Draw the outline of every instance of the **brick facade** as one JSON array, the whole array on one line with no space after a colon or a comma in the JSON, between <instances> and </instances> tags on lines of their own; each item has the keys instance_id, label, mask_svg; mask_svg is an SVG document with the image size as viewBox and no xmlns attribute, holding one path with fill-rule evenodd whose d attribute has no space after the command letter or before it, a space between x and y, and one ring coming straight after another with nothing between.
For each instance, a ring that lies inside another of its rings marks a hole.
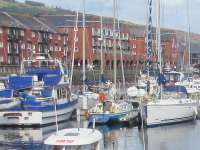
<instances>
[{"instance_id":1,"label":"brick facade","mask_svg":"<svg viewBox=\"0 0 200 150\"><path fill-rule=\"evenodd\" d=\"M74 23L66 23L66 20L72 20L76 17L56 16L42 16L37 18L29 16L24 15L12 15L5 13L0 12L0 19L2 19L0 26L0 63L3 64L15 65L19 65L22 58L30 59L34 53L48 53L54 58L62 60L65 63L69 64L71 63L74 47ZM86 64L92 64L98 68L101 60L100 55L101 43L103 50L103 60L104 68L113 68L113 27L112 22L103 22L103 40L101 37L101 32L100 17L93 17L91 22L86 24L86 38L85 36L86 44ZM137 63L144 64L147 58L146 55L145 37L132 37L130 33L128 25L120 23L120 35L119 37L119 33L116 33L117 40L117 63L118 67L121 67L121 56L120 45L121 47L123 56L123 63L125 67L130 69L136 66ZM163 40L162 45L164 57L163 57L165 62L169 62L171 64L176 64L176 61L179 54L175 45L176 41L175 35L173 38ZM78 27L77 36L75 47L75 66L78 66L82 64L83 38L83 30L82 23L78 23ZM152 57L152 61L156 62L156 56ZM121 36L121 46L119 40Z\"/></svg>"}]
</instances>

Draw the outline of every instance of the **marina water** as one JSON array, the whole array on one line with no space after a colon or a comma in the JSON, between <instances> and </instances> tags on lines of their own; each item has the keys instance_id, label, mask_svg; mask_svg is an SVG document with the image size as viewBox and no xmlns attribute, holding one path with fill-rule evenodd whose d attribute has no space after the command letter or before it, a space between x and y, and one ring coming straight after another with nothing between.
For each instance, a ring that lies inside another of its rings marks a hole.
<instances>
[{"instance_id":1,"label":"marina water","mask_svg":"<svg viewBox=\"0 0 200 150\"><path fill-rule=\"evenodd\" d=\"M140 131L137 126L125 127L118 125L106 126L108 125L98 126L97 127L104 135L104 146L105 150L142 150L146 147L146 150L186 150L190 149L195 150L199 150L200 144L199 140L200 138L200 121L196 119L196 121L185 123L167 126L160 126L162 127L144 129L144 132L141 128ZM48 127L38 128L12 129L8 128L0 128L0 146L1 144L0 150L45 150L45 145L43 144L43 140L52 133L55 132L56 126L46 126ZM76 121L67 121L69 122L59 124L59 129L77 127ZM81 122L81 126L87 126L87 122Z\"/></svg>"}]
</instances>

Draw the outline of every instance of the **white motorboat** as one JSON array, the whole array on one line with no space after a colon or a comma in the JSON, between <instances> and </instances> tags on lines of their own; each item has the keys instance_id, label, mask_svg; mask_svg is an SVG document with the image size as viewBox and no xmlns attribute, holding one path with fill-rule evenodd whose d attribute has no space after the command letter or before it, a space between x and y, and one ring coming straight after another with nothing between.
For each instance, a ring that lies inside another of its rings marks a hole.
<instances>
[{"instance_id":1,"label":"white motorboat","mask_svg":"<svg viewBox=\"0 0 200 150\"><path fill-rule=\"evenodd\" d=\"M145 119L145 123L147 126L148 127L154 127L162 125L172 124L187 121L196 119L197 111L196 103L193 101L189 99L181 99L171 98L169 99L164 99L154 102L150 102L143 108L145 108L144 111L146 117Z\"/></svg>"},{"instance_id":2,"label":"white motorboat","mask_svg":"<svg viewBox=\"0 0 200 150\"><path fill-rule=\"evenodd\" d=\"M44 142L44 144L48 145L46 148L46 150L55 150L53 149L59 150L78 149L97 150L103 150L103 136L101 132L95 129L83 128L71 128L69 129L64 129L57 132L48 137Z\"/></svg>"},{"instance_id":3,"label":"white motorboat","mask_svg":"<svg viewBox=\"0 0 200 150\"><path fill-rule=\"evenodd\" d=\"M166 84L167 80L170 81L175 82L180 81L183 76L183 74L179 72L172 71L172 72L165 73L165 76L162 72L162 53L161 42L160 15L160 0L158 0L157 5L157 19L158 17L157 24L157 32L156 37L157 35L157 40L156 44L158 55L159 69L158 84L160 88L160 92L156 95L159 95L151 102L147 102L147 103L143 108L145 109L141 109L142 115L143 118L148 128L149 127L153 127L161 125L164 125L186 121L193 120L196 118L197 112L197 106L196 102L188 98L187 91L184 87L176 86L163 86Z\"/></svg>"}]
</instances>

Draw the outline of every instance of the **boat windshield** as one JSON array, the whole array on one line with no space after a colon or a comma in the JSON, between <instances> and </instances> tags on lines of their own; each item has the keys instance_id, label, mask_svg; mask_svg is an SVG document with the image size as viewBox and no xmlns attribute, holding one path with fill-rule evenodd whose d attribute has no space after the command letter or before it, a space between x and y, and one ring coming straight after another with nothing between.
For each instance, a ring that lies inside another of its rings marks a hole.
<instances>
[{"instance_id":1,"label":"boat windshield","mask_svg":"<svg viewBox=\"0 0 200 150\"><path fill-rule=\"evenodd\" d=\"M171 81L177 81L175 82L180 81L180 76L182 76L178 73L165 73L165 76L166 80Z\"/></svg>"},{"instance_id":2,"label":"boat windshield","mask_svg":"<svg viewBox=\"0 0 200 150\"><path fill-rule=\"evenodd\" d=\"M163 99L168 99L172 98L179 99L187 98L187 95L185 93L179 92L164 92L163 95Z\"/></svg>"}]
</instances>

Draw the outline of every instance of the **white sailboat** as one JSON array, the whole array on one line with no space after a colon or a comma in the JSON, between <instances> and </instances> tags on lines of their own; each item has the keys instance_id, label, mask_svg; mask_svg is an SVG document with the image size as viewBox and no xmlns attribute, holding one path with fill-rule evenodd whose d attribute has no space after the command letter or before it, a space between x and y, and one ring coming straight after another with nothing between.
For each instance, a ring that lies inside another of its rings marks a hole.
<instances>
[{"instance_id":1,"label":"white sailboat","mask_svg":"<svg viewBox=\"0 0 200 150\"><path fill-rule=\"evenodd\" d=\"M83 21L82 20L83 24L83 88L79 90L81 90L81 91L78 96L79 98L79 109L81 110L81 114L85 114L83 113L88 110L88 108L92 107L93 105L94 107L97 102L98 96L98 94L90 91L87 91L86 88L85 82L84 82L86 78L85 67L86 69L85 62L85 38L86 34L85 19L85 0L83 0L83 17L82 15ZM78 26L79 16L79 12L77 12L76 17L75 27L74 32L74 40L72 61L70 81L70 89L72 85L73 76L74 60L76 48L77 38Z\"/></svg>"},{"instance_id":2,"label":"white sailboat","mask_svg":"<svg viewBox=\"0 0 200 150\"><path fill-rule=\"evenodd\" d=\"M133 105L130 103L125 101L125 99L119 99L115 96L117 95L116 80L117 62L116 58L117 54L116 49L116 12L116 0L113 0L113 8L114 6L113 13L113 28L114 36L113 34L114 44L114 83L112 89L112 96L108 98L107 98L104 96L100 96L99 103L93 108L89 110L89 123L92 123L92 120L95 118L96 123L105 124L115 122L128 122L132 119L137 117L138 111L138 109L137 108L133 108Z\"/></svg>"},{"instance_id":3,"label":"white sailboat","mask_svg":"<svg viewBox=\"0 0 200 150\"><path fill-rule=\"evenodd\" d=\"M195 71L191 64L191 44L190 27L190 13L189 15L190 9L189 0L186 1L187 7L187 24L188 28L187 37L188 55L188 64L186 68L186 72L189 74L191 74L190 76L188 75L189 77L184 78L178 82L174 84L177 85L181 85L185 87L186 87L187 90L191 97L192 96L193 98L193 95L198 95L200 94L200 79L199 77L195 77L193 74L194 70ZM197 98L196 96L194 97Z\"/></svg>"},{"instance_id":4,"label":"white sailboat","mask_svg":"<svg viewBox=\"0 0 200 150\"><path fill-rule=\"evenodd\" d=\"M168 92L170 93L164 93L163 91L164 89L161 83L160 86L160 94L159 98L155 98L153 102L148 102L144 107L143 115L145 116L144 118L145 124L149 127L153 127L161 125L165 125L175 123L186 121L193 120L196 118L196 112L197 107L195 102L191 100L187 97L183 97L183 95L179 93L179 86L177 89L176 93L171 93L172 91ZM159 56L159 69L161 74L162 72L161 53L160 32L160 0L158 0L157 7L157 13L158 11L157 18L157 48Z\"/></svg>"}]
</instances>

